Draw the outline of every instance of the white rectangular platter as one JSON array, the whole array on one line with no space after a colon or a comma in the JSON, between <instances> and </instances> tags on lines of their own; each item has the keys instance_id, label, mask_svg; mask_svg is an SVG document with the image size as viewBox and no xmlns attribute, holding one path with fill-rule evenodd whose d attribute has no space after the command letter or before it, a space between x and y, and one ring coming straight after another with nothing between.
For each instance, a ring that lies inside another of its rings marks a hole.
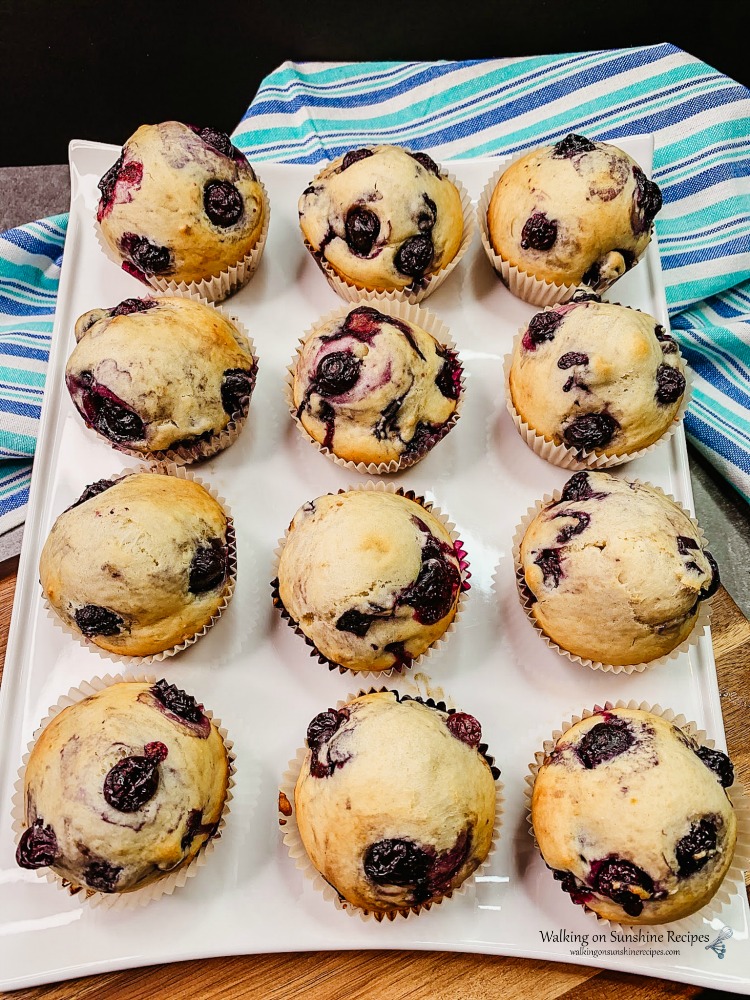
<instances>
[{"instance_id":1,"label":"white rectangular platter","mask_svg":"<svg viewBox=\"0 0 750 1000\"><path fill-rule=\"evenodd\" d=\"M208 956L284 951L402 948L474 952L573 962L750 993L747 900L741 891L710 925L699 918L694 929L713 938L730 927L723 958L703 942L617 945L594 917L570 903L535 850L525 819L524 779L535 752L564 719L606 701L637 699L683 712L726 748L710 636L673 661L645 673L615 675L576 666L545 646L527 622L516 595L511 554L512 531L531 503L564 483L569 474L542 461L525 446L504 408L501 365L515 330L537 310L508 293L490 268L478 239L453 275L423 304L450 327L468 375L464 411L454 430L419 464L394 480L432 500L455 521L471 562L471 589L457 629L418 670L384 682L403 691L443 689L458 708L477 715L504 782L503 822L498 848L476 886L417 917L380 924L338 910L296 869L283 846L277 822L277 785L314 715L370 684L322 667L272 607L270 589L276 544L301 503L365 479L340 469L303 441L284 407L281 385L298 339L313 321L341 304L302 245L296 205L315 168L260 163L272 206L268 244L258 273L224 308L245 323L259 352L259 375L247 426L233 446L196 470L227 500L237 525L239 574L234 600L217 626L187 651L154 669L204 702L226 725L237 752L237 782L229 822L206 866L174 895L130 913L95 910L15 865L10 813L12 792L23 752L38 722L69 687L118 668L55 627L42 608L37 566L41 547L57 515L91 482L133 465L84 426L64 388L63 369L73 345L73 322L83 311L144 294L143 286L104 257L93 233L98 180L119 154L116 147L75 140L71 145L72 201L46 393L0 704L0 990L124 968ZM617 474L650 480L693 509L683 431ZM657 249L652 243L642 263L616 285L609 297L668 322ZM451 163L475 201L499 161L487 159ZM620 143L650 171L652 140L640 136ZM581 951L578 935L587 935L590 949Z\"/></svg>"}]
</instances>

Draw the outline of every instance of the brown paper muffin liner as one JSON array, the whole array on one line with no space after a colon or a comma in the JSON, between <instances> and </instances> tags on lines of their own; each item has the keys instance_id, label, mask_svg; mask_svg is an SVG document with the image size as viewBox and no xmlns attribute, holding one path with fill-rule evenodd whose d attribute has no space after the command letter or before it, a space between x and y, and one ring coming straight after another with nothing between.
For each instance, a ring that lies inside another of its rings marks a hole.
<instances>
[{"instance_id":1,"label":"brown paper muffin liner","mask_svg":"<svg viewBox=\"0 0 750 1000\"><path fill-rule=\"evenodd\" d=\"M237 439L247 420L258 371L259 359L256 347L246 328L237 317L232 315L225 309L196 294L184 295L218 312L234 327L234 338L239 346L250 354L255 366L255 374L250 395L245 406L231 414L229 422L223 429L191 443L172 447L162 450L140 451L125 444L112 441L99 434L96 435L106 442L117 451L144 462L160 464L170 463L176 466L190 464L209 458L230 446Z\"/></svg>"},{"instance_id":2,"label":"brown paper muffin liner","mask_svg":"<svg viewBox=\"0 0 750 1000\"><path fill-rule=\"evenodd\" d=\"M196 642L214 626L229 605L235 589L237 570L237 546L233 518L225 500L204 480L193 474L183 466L166 463L161 465L145 466L125 470L107 478L114 483L131 475L145 474L168 475L195 482L202 486L221 507L227 518L228 569L222 602L206 624L191 637L160 652L143 656L118 654L100 647L62 619L43 593L42 598L47 615L53 624L86 648L98 654L101 658L130 669L161 662L181 652Z\"/></svg>"},{"instance_id":3,"label":"brown paper muffin liner","mask_svg":"<svg viewBox=\"0 0 750 1000\"><path fill-rule=\"evenodd\" d=\"M343 320L353 308L351 304L340 307L317 320L301 337L294 357L288 367L284 385L285 400L293 421L304 438L323 455L342 468L362 474L379 475L393 473L410 467L422 460L448 433L459 419L465 395L465 374L453 340L447 327L438 317L419 306L397 301L389 301L378 304L384 315L410 323L421 328L457 357L461 373L460 390L454 413L437 431L431 444L400 459L377 463L357 462L341 458L332 450L318 442L310 435L297 414L297 409L294 404L293 389L295 371L303 345L316 331L337 320Z\"/></svg>"},{"instance_id":4,"label":"brown paper muffin liner","mask_svg":"<svg viewBox=\"0 0 750 1000\"><path fill-rule=\"evenodd\" d=\"M449 276L458 265L468 250L473 240L475 228L475 216L470 196L462 183L453 173L441 168L441 176L451 181L459 192L461 200L463 223L463 233L461 242L455 256L443 268L431 275L427 275L418 282L419 287L407 286L402 289L380 290L366 288L340 276L328 262L322 253L316 251L302 233L304 245L318 265L330 286L341 298L349 302L357 302L368 301L382 305L389 302L403 302L415 304L430 296ZM309 183L314 184L318 175Z\"/></svg>"},{"instance_id":5,"label":"brown paper muffin liner","mask_svg":"<svg viewBox=\"0 0 750 1000\"><path fill-rule=\"evenodd\" d=\"M667 922L670 929L676 931L689 930L704 921L709 922L719 915L720 911L731 902L733 897L745 891L744 871L750 868L750 798L736 779L732 787L726 789L736 815L737 823L737 839L732 863L717 891L710 901L692 914L674 921ZM702 745L713 749L715 744L697 724L668 708L634 700L625 701L621 699L615 702L606 701L603 706L595 705L592 710L586 709L561 725L543 745L543 749L535 752L535 760L528 765L529 773L525 778L526 817L529 831L535 846L539 850L533 827L531 808L532 794L537 775L547 755L553 750L557 740L575 724L599 712L619 708L644 711L658 716L675 725ZM600 925L606 925L617 931L632 932L634 926L644 926L636 924L625 924L605 918L583 904L582 909ZM664 925L647 925L653 928Z\"/></svg>"},{"instance_id":6,"label":"brown paper muffin liner","mask_svg":"<svg viewBox=\"0 0 750 1000\"><path fill-rule=\"evenodd\" d=\"M514 532L512 546L517 590L522 607L535 632L543 639L547 646L573 662L589 668L615 673L639 673L665 663L676 658L698 644L710 625L710 607L708 601L700 601L697 619L689 636L670 652L652 660L635 664L615 665L582 657L565 649L548 636L537 623L532 611L533 603L530 598L520 558L520 547L528 527L540 511L550 503L560 499L563 490L558 490L546 495L529 508ZM706 537L697 521L674 497L649 482L634 479L629 481L650 487L674 502L688 517L703 545L707 546ZM493 584L497 591L497 580L493 579Z\"/></svg>"},{"instance_id":7,"label":"brown paper muffin liner","mask_svg":"<svg viewBox=\"0 0 750 1000\"><path fill-rule=\"evenodd\" d=\"M490 202L496 186L502 175L511 164L529 153L531 149L527 148L504 160L488 181L480 196L477 207L477 218L481 241L487 258L500 279L513 295L536 306L544 307L568 301L579 287L593 291L582 283L557 283L538 278L509 263L507 259L496 253L490 239L487 219ZM602 294L615 282L611 280L608 284L597 287L596 294ZM641 254L635 259L629 271L634 268L642 258L648 247L648 243Z\"/></svg>"},{"instance_id":8,"label":"brown paper muffin liner","mask_svg":"<svg viewBox=\"0 0 750 1000\"><path fill-rule=\"evenodd\" d=\"M274 552L274 578L271 582L273 604L289 627L310 646L310 657L316 657L321 664L327 664L330 671L338 670L340 674L351 673L358 678L389 678L426 661L436 648L454 632L465 605L466 593L471 587L469 580L471 576L467 554L462 542L455 530L455 526L443 512L431 502L411 491L381 480L339 489L337 493L360 491L388 492L402 496L419 504L440 521L451 537L460 568L461 584L453 619L444 632L424 651L405 663L396 664L383 670L355 670L328 658L302 630L286 609L280 596L278 571L281 555L288 536L288 528Z\"/></svg>"},{"instance_id":9,"label":"brown paper muffin liner","mask_svg":"<svg viewBox=\"0 0 750 1000\"><path fill-rule=\"evenodd\" d=\"M265 186L256 171L256 178L260 186L263 204L264 216L260 234L253 249L236 263L216 274L197 281L188 282L184 281L178 282L154 275L147 276L146 284L158 292L166 294L198 296L210 302L220 302L232 295L249 282L259 265L267 239L270 219L270 202ZM122 264L122 258L115 254L103 237L99 224L94 220L95 231L98 243L104 254L120 268Z\"/></svg>"},{"instance_id":10,"label":"brown paper muffin liner","mask_svg":"<svg viewBox=\"0 0 750 1000\"><path fill-rule=\"evenodd\" d=\"M546 438L529 425L521 416L514 404L510 389L510 370L518 342L528 328L524 326L519 329L514 337L510 352L504 357L504 386L506 407L518 432L529 448L540 457L551 464L574 471L589 469L601 470L619 466L648 454L655 448L671 438L683 422L692 394L693 381L691 368L683 360L686 385L680 406L671 423L658 439L647 446L632 452L624 452L619 455L608 456L591 451L578 452L564 444L558 444Z\"/></svg>"},{"instance_id":11,"label":"brown paper muffin liner","mask_svg":"<svg viewBox=\"0 0 750 1000\"><path fill-rule=\"evenodd\" d=\"M34 870L37 878L53 884L85 904L103 909L121 911L139 908L165 895L170 895L198 873L206 863L223 831L229 814L236 772L234 746L219 718L204 707L204 713L218 731L226 748L229 765L226 796L221 817L215 834L204 843L191 861L167 872L160 878L138 889L119 893L102 893L74 883L47 868ZM26 827L23 789L25 771L32 749L44 729L63 709L78 703L112 685L124 681L140 681L155 683L158 678L156 674L129 676L105 674L102 678L97 676L72 688L54 704L36 728L23 756L12 798L12 830L17 844Z\"/></svg>"},{"instance_id":12,"label":"brown paper muffin liner","mask_svg":"<svg viewBox=\"0 0 750 1000\"><path fill-rule=\"evenodd\" d=\"M464 896L470 888L475 886L477 879L490 865L499 840L503 808L503 784L500 780L500 772L484 741L478 749L490 767L495 782L496 794L495 824L490 848L484 860L460 885L437 899L403 909L386 912L368 910L346 901L331 884L326 881L311 862L300 836L294 807L296 783L308 752L307 747L301 747L290 761L280 783L278 803L279 824L285 846L295 865L320 893L338 909L366 922L373 921L377 923L392 922L399 918L405 919L442 904L446 899ZM363 689L336 703L336 710L340 709L361 695L391 691L401 700L406 696L453 715L457 710L452 701L444 695L441 688L435 689L435 697L425 697L417 687L401 692L384 687Z\"/></svg>"}]
</instances>

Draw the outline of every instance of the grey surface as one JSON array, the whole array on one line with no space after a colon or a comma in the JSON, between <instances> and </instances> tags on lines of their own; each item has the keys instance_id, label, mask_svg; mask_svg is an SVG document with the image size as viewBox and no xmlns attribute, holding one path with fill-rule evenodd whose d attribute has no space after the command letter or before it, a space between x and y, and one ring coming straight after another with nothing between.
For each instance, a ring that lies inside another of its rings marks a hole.
<instances>
[{"instance_id":1,"label":"grey surface","mask_svg":"<svg viewBox=\"0 0 750 1000\"><path fill-rule=\"evenodd\" d=\"M730 594L746 616L750 617L750 508L736 492L690 444L688 450L696 515L709 541L711 550L720 568L722 581ZM69 203L69 175L67 165L0 168L0 230L68 210ZM13 540L20 548L20 537Z\"/></svg>"}]
</instances>

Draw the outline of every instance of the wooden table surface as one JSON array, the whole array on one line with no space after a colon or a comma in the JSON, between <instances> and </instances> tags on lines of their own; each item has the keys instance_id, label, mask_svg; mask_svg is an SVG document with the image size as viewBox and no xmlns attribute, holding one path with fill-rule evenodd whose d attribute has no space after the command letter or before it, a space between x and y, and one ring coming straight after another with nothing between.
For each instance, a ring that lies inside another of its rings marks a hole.
<instances>
[{"instance_id":1,"label":"wooden table surface","mask_svg":"<svg viewBox=\"0 0 750 1000\"><path fill-rule=\"evenodd\" d=\"M380 1000L523 1000L546 1000L567 996L580 1000L652 1000L714 996L714 992L667 981L559 963L490 956L400 951L366 952L335 952L245 956L178 963L95 976L1 995L16 1000L146 1000L152 998L188 1000L229 1000L236 997L257 1000L346 1000L373 998ZM750 705L750 624L722 587L712 600L712 632L728 747L739 782L750 792L750 730L746 724ZM15 562L0 571L0 682L5 654L17 567Z\"/></svg>"}]
</instances>

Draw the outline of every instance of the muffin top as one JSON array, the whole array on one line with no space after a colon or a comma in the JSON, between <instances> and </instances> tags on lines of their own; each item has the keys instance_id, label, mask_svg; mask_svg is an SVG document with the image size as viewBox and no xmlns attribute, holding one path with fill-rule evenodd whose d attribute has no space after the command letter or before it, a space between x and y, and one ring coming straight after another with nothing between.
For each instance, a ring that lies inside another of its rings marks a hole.
<instances>
[{"instance_id":1,"label":"muffin top","mask_svg":"<svg viewBox=\"0 0 750 1000\"><path fill-rule=\"evenodd\" d=\"M25 830L17 847L17 861L23 868L51 867L59 876L87 889L108 893L136 890L191 860L217 829L226 797L229 769L227 752L219 731L193 697L162 680L157 682L121 681L61 711L44 729L32 749L24 774Z\"/></svg>"},{"instance_id":2,"label":"muffin top","mask_svg":"<svg viewBox=\"0 0 750 1000\"><path fill-rule=\"evenodd\" d=\"M147 655L169 649L197 634L218 610L225 598L228 568L227 517L218 502L199 483L169 475L136 472L114 483L105 479L88 487L76 503L57 518L43 547L40 562L40 578L45 596L63 621L106 650L125 655Z\"/></svg>"},{"instance_id":3,"label":"muffin top","mask_svg":"<svg viewBox=\"0 0 750 1000\"><path fill-rule=\"evenodd\" d=\"M623 306L589 299L556 306L534 316L515 346L509 376L511 400L524 421L547 440L570 447L580 454L592 451L606 456L617 456L644 448L658 440L673 423L685 391L684 366L676 344L652 316Z\"/></svg>"},{"instance_id":4,"label":"muffin top","mask_svg":"<svg viewBox=\"0 0 750 1000\"><path fill-rule=\"evenodd\" d=\"M383 145L349 151L320 172L302 194L299 201L300 227L313 251L325 259L340 276L361 288L386 290L420 286L423 279L447 266L458 251L463 236L463 216L460 196L456 187L425 152L413 153L396 146Z\"/></svg>"},{"instance_id":5,"label":"muffin top","mask_svg":"<svg viewBox=\"0 0 750 1000\"><path fill-rule=\"evenodd\" d=\"M607 919L628 924L652 924L679 919L699 910L715 893L731 864L736 838L736 817L724 787L733 784L733 767L724 753L701 746L684 731L661 717L645 711L617 708L600 711L564 732L544 761L535 780L532 801L532 821L537 842L545 861L573 899Z\"/></svg>"},{"instance_id":6,"label":"muffin top","mask_svg":"<svg viewBox=\"0 0 750 1000\"><path fill-rule=\"evenodd\" d=\"M437 517L420 504L401 495L376 491L352 491L320 497L303 505L293 517L280 559L278 573L279 598L287 613L323 656L333 663L354 670L382 670L408 664L443 634L454 618L462 583L461 565L449 533Z\"/></svg>"},{"instance_id":7,"label":"muffin top","mask_svg":"<svg viewBox=\"0 0 750 1000\"><path fill-rule=\"evenodd\" d=\"M128 299L111 309L93 309L78 318L75 329L77 343L66 364L66 383L73 401L86 422L112 443L147 453L182 445L195 446L225 429L231 418L247 411L258 367L248 347L239 343L240 334L230 320L215 309L187 298L166 296L158 298Z\"/></svg>"},{"instance_id":8,"label":"muffin top","mask_svg":"<svg viewBox=\"0 0 750 1000\"><path fill-rule=\"evenodd\" d=\"M264 220L262 189L250 164L225 133L208 127L199 129L174 121L141 126L126 142L118 159L99 181L101 196L96 214L102 235L115 254L121 258L123 270L147 282L150 275L176 282L192 282L215 276L240 260L253 249L260 235Z\"/></svg>"},{"instance_id":9,"label":"muffin top","mask_svg":"<svg viewBox=\"0 0 750 1000\"><path fill-rule=\"evenodd\" d=\"M570 478L559 500L546 503L525 531L520 550L520 560L533 618L550 639L571 653L606 664L627 665L650 661L670 652L688 637L697 619L699 602L711 596L719 586L719 572L690 517L672 500L651 485L616 478L606 473L583 471Z\"/></svg>"},{"instance_id":10,"label":"muffin top","mask_svg":"<svg viewBox=\"0 0 750 1000\"><path fill-rule=\"evenodd\" d=\"M367 305L352 308L348 314L316 328L301 347L294 370L293 401L299 419L312 438L344 460L369 463L397 461L410 465L446 434L461 391L461 370L456 354L437 342L431 335L411 322L390 317Z\"/></svg>"},{"instance_id":11,"label":"muffin top","mask_svg":"<svg viewBox=\"0 0 750 1000\"><path fill-rule=\"evenodd\" d=\"M522 271L549 282L588 285L596 291L604 290L634 265L649 243L653 220L663 204L659 188L629 155L615 146L571 134L554 145L537 148L510 164L501 176L491 198L487 219L490 241L495 252Z\"/></svg>"},{"instance_id":12,"label":"muffin top","mask_svg":"<svg viewBox=\"0 0 750 1000\"><path fill-rule=\"evenodd\" d=\"M295 788L296 817L300 835L312 863L345 900L364 909L382 913L409 908L439 898L455 889L485 860L491 845L496 809L496 792L492 769L480 750L481 727L475 718L462 712L451 714L389 691L359 696L337 711L332 709L315 716L307 730L308 751Z\"/></svg>"}]
</instances>

